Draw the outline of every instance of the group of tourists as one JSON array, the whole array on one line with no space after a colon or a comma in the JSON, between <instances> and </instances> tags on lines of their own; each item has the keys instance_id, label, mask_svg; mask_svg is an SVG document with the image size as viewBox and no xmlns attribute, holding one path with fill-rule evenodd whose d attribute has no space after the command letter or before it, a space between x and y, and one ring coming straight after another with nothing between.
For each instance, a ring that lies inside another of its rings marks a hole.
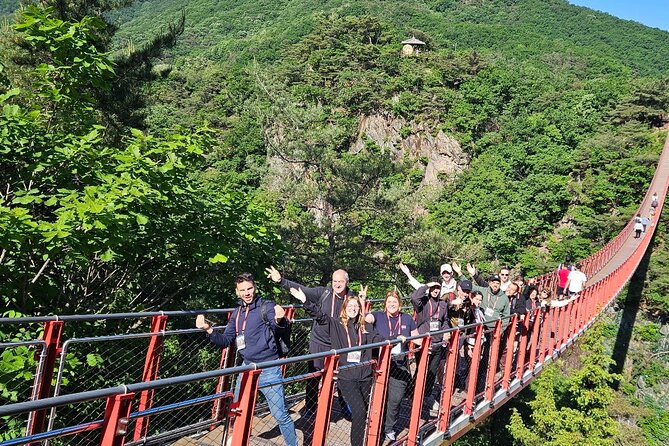
<instances>
[{"instance_id":1,"label":"group of tourists","mask_svg":"<svg viewBox=\"0 0 669 446\"><path fill-rule=\"evenodd\" d=\"M348 273L341 269L334 272L330 286L308 287L285 278L272 266L266 269L267 277L287 291L300 302L307 313L313 320L308 353L320 353L370 344L387 340L400 340L393 346L383 427L387 441L395 440L401 403L412 387L413 374L410 367L407 337L484 322L489 330L498 318L506 329L510 315L516 313L521 318L536 308L565 305L579 295L587 279L579 263L572 265L569 257L558 268L558 293L553 299L549 289L539 289L534 279L526 280L519 274L512 278L510 268L504 267L484 279L474 265L466 264L467 277L458 263L441 264L439 276L424 284L415 278L405 264L398 265L414 289L410 297L414 315L402 312L402 300L397 291L388 291L384 297L383 310L364 313L368 287L361 287L357 295L350 289ZM235 291L240 300L223 331L216 331L202 314L196 318L196 326L206 331L211 342L222 348L234 344L245 365L278 359L281 354L274 334L288 325L282 307L259 296L252 276L246 272L235 279ZM342 414L351 419L350 441L352 445L364 444L368 405L372 388L372 349L361 349L340 356L337 385L339 402ZM297 445L295 426L286 407L280 367L263 368L260 378L260 388L288 446ZM432 340L428 358L425 403L429 409L438 410L442 378L450 332ZM320 377L307 379L302 417L313 418L317 409ZM471 330L462 339L458 349L461 359L456 373L461 377L467 376L475 339ZM320 372L325 367L323 358L308 361L309 372ZM489 348L483 348L479 370L486 370L490 354ZM478 376L477 393L485 384L485 377ZM491 342L490 329L481 342ZM239 382L235 390L235 401L239 393ZM412 341L420 345L421 338Z\"/></svg>"}]
</instances>

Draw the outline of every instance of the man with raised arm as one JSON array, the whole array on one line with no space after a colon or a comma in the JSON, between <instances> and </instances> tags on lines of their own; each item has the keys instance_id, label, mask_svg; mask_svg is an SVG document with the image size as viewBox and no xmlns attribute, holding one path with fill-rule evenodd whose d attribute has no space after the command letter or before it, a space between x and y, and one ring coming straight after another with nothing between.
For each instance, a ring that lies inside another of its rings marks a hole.
<instances>
[{"instance_id":1,"label":"man with raised arm","mask_svg":"<svg viewBox=\"0 0 669 446\"><path fill-rule=\"evenodd\" d=\"M293 288L302 290L307 300L314 303L321 312L331 317L337 317L341 312L342 305L346 297L353 295L348 288L349 278L348 273L342 269L336 270L332 275L332 282L331 286L308 287L284 278L275 267L266 268L267 277L288 291ZM326 352L332 349L329 331L322 325L313 321L309 346L309 353L319 353ZM318 393L320 378L307 379L306 387L305 416L315 415L318 401ZM309 372L321 371L324 367L324 359L316 359L307 363ZM340 402L342 406L342 410L346 413L348 409L346 404L340 396Z\"/></svg>"},{"instance_id":2,"label":"man with raised arm","mask_svg":"<svg viewBox=\"0 0 669 446\"><path fill-rule=\"evenodd\" d=\"M243 273L235 278L235 291L240 300L239 305L232 313L223 332L214 331L211 325L205 320L204 315L197 315L196 320L196 327L206 331L210 341L219 347L226 347L234 343L245 364L265 362L280 359L274 333L277 328L287 324L282 307L264 299L258 295L253 277L248 273ZM260 375L259 382L260 390L266 398L271 413L277 422L281 432L288 446L297 446L297 438L294 424L285 405L283 384L265 385L279 382L283 379L280 365L263 369ZM236 382L235 399L238 400L240 382ZM263 320L262 311L263 306L266 312L266 320Z\"/></svg>"}]
</instances>

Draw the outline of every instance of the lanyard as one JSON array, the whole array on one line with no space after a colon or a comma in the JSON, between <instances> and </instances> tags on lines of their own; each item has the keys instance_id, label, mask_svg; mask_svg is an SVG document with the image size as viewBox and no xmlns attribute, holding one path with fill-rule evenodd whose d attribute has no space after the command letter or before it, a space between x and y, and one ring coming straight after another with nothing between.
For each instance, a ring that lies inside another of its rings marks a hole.
<instances>
[{"instance_id":1,"label":"lanyard","mask_svg":"<svg viewBox=\"0 0 669 446\"><path fill-rule=\"evenodd\" d=\"M334 314L335 305L335 301L337 298L334 292L334 290L331 295L331 310L330 315L331 317L335 317Z\"/></svg>"},{"instance_id":2,"label":"lanyard","mask_svg":"<svg viewBox=\"0 0 669 446\"><path fill-rule=\"evenodd\" d=\"M494 310L499 299L500 295L499 293L496 297L496 298L495 302L492 307L490 307L490 301L491 295L489 292L488 297L488 308L491 308Z\"/></svg>"},{"instance_id":3,"label":"lanyard","mask_svg":"<svg viewBox=\"0 0 669 446\"><path fill-rule=\"evenodd\" d=\"M395 328L396 332L394 335L392 328L390 318L391 318L390 314L386 313L389 329L389 336L392 337L400 334L401 322L401 313L398 313L397 319L397 323L395 324Z\"/></svg>"},{"instance_id":4,"label":"lanyard","mask_svg":"<svg viewBox=\"0 0 669 446\"><path fill-rule=\"evenodd\" d=\"M432 299L430 296L428 303L430 316L430 319L435 319L435 313L437 316L436 320L437 318L438 320L439 306L437 303L436 311L434 311L432 310L433 306Z\"/></svg>"},{"instance_id":5,"label":"lanyard","mask_svg":"<svg viewBox=\"0 0 669 446\"><path fill-rule=\"evenodd\" d=\"M351 346L352 348L352 344L351 339L349 334L348 325L345 328L348 344L349 349ZM358 346L361 346L362 342L361 329L359 326L358 331Z\"/></svg>"},{"instance_id":6,"label":"lanyard","mask_svg":"<svg viewBox=\"0 0 669 446\"><path fill-rule=\"evenodd\" d=\"M245 331L248 315L250 307L247 305L245 314L244 319L242 325L242 333ZM239 333L239 318L240 312L239 310L236 316L236 320L235 323L236 333Z\"/></svg>"}]
</instances>

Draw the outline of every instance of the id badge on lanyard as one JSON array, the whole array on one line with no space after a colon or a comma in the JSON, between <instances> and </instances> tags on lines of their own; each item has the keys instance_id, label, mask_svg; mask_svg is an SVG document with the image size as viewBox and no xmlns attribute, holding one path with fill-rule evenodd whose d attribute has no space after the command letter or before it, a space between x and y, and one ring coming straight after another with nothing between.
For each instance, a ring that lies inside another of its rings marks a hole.
<instances>
[{"instance_id":1,"label":"id badge on lanyard","mask_svg":"<svg viewBox=\"0 0 669 446\"><path fill-rule=\"evenodd\" d=\"M238 350L243 350L245 347L245 335L243 334L239 335L235 339L237 351Z\"/></svg>"},{"instance_id":2,"label":"id badge on lanyard","mask_svg":"<svg viewBox=\"0 0 669 446\"><path fill-rule=\"evenodd\" d=\"M361 360L361 351L356 351L352 352L347 353L347 362L350 363L359 363Z\"/></svg>"},{"instance_id":3,"label":"id badge on lanyard","mask_svg":"<svg viewBox=\"0 0 669 446\"><path fill-rule=\"evenodd\" d=\"M438 319L434 319L435 314L432 310L432 303L430 300L430 309L429 311L431 319L429 323L429 331L436 331L440 329L440 322ZM439 308L437 305L437 309L436 314L438 317L439 313Z\"/></svg>"},{"instance_id":4,"label":"id badge on lanyard","mask_svg":"<svg viewBox=\"0 0 669 446\"><path fill-rule=\"evenodd\" d=\"M397 317L397 322L395 328L396 333L393 333L392 325L390 320L391 316L386 313L386 317L388 321L389 335L391 338L400 334L402 326L401 325L401 313ZM391 355L398 355L402 353L402 342L393 346L391 350Z\"/></svg>"},{"instance_id":5,"label":"id badge on lanyard","mask_svg":"<svg viewBox=\"0 0 669 446\"><path fill-rule=\"evenodd\" d=\"M361 359L361 351L356 351L347 353L347 363L360 363ZM358 331L358 346L362 346L362 334L360 328ZM351 339L348 331L348 327L346 327L346 332L348 344L349 347L352 347Z\"/></svg>"},{"instance_id":6,"label":"id badge on lanyard","mask_svg":"<svg viewBox=\"0 0 669 446\"><path fill-rule=\"evenodd\" d=\"M486 317L492 317L494 313L494 308L488 307L487 309L486 307L485 313L484 313Z\"/></svg>"},{"instance_id":7,"label":"id badge on lanyard","mask_svg":"<svg viewBox=\"0 0 669 446\"><path fill-rule=\"evenodd\" d=\"M244 333L246 328L247 318L248 320L249 307L247 306L244 318L241 329L241 334L237 335L235 339L236 347L238 351L245 349L245 335ZM240 333L239 326L239 318L241 311L238 311L235 321L235 329L237 333Z\"/></svg>"}]
</instances>

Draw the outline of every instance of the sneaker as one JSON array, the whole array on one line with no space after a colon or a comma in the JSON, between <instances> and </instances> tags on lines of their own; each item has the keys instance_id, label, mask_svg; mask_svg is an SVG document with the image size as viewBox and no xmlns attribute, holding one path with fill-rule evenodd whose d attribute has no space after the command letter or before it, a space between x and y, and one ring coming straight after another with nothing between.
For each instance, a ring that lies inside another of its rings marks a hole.
<instances>
[{"instance_id":1,"label":"sneaker","mask_svg":"<svg viewBox=\"0 0 669 446\"><path fill-rule=\"evenodd\" d=\"M438 401L436 399L432 405L431 410L434 411L438 411L440 406Z\"/></svg>"},{"instance_id":2,"label":"sneaker","mask_svg":"<svg viewBox=\"0 0 669 446\"><path fill-rule=\"evenodd\" d=\"M392 442L396 441L396 436L395 432L394 432L390 431L392 432L387 432L385 435L385 440L388 441Z\"/></svg>"}]
</instances>

